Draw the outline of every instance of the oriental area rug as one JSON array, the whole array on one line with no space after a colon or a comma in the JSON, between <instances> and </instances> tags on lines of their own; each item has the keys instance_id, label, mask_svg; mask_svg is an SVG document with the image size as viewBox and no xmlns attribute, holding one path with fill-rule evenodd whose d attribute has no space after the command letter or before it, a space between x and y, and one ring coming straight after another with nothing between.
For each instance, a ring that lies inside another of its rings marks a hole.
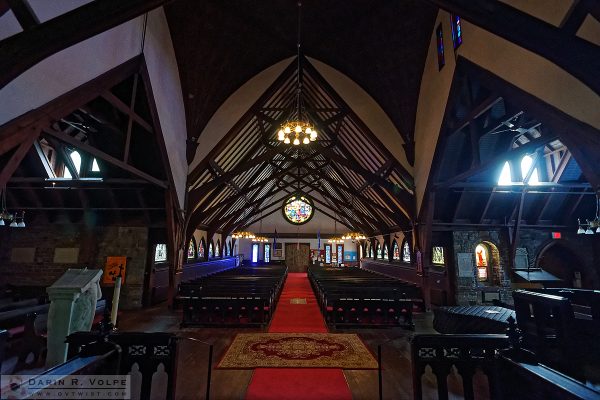
<instances>
[{"instance_id":1,"label":"oriental area rug","mask_svg":"<svg viewBox=\"0 0 600 400\"><path fill-rule=\"evenodd\" d=\"M378 365L376 360L356 334L299 333L250 333L237 335L217 368L226 369L281 368L330 368L353 369L376 369Z\"/></svg>"}]
</instances>

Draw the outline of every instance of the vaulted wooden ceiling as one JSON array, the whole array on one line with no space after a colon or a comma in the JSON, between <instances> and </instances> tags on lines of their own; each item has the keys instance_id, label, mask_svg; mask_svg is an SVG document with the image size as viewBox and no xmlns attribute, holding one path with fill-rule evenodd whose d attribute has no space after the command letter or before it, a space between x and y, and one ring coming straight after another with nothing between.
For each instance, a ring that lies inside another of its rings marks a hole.
<instances>
[{"instance_id":1,"label":"vaulted wooden ceiling","mask_svg":"<svg viewBox=\"0 0 600 400\"><path fill-rule=\"evenodd\" d=\"M188 201L190 216L189 230L201 225L212 231L230 232L247 226L279 210L282 200L290 194L299 190L307 194L316 193L322 200L314 198L316 210L347 226L366 233L387 232L410 226L410 217L414 214L413 181L411 176L309 62L306 58L301 58L303 82L302 98L306 113L319 132L318 140L308 145L286 145L276 139L277 127L285 121L296 100L297 62L292 62L286 69L190 174L188 184L190 189Z\"/></svg>"},{"instance_id":2,"label":"vaulted wooden ceiling","mask_svg":"<svg viewBox=\"0 0 600 400\"><path fill-rule=\"evenodd\" d=\"M320 60L345 74L367 91L389 116L406 143L412 141L420 82L430 37L437 13L437 7L420 0L391 1L345 0L304 0L302 6L302 44L304 55ZM245 82L266 68L296 53L297 29L297 0L274 0L262 1L180 0L165 6L180 71L185 101L189 136L197 139L213 114L226 99Z\"/></svg>"}]
</instances>

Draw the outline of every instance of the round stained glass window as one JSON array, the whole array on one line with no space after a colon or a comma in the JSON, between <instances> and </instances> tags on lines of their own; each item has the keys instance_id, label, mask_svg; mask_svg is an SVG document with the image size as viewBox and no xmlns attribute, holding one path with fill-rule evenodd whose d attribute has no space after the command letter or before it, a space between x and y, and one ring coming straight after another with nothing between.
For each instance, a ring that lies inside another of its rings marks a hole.
<instances>
[{"instance_id":1,"label":"round stained glass window","mask_svg":"<svg viewBox=\"0 0 600 400\"><path fill-rule=\"evenodd\" d=\"M282 211L285 219L290 223L298 225L308 222L312 217L314 213L314 207L311 199L305 195L296 194L289 197L284 201Z\"/></svg>"}]
</instances>

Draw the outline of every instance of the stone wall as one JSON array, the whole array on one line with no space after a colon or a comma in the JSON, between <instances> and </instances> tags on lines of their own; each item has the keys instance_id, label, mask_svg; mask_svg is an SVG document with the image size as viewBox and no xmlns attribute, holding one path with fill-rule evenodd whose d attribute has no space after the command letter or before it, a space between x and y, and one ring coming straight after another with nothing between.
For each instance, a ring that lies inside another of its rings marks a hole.
<instances>
[{"instance_id":1,"label":"stone wall","mask_svg":"<svg viewBox=\"0 0 600 400\"><path fill-rule=\"evenodd\" d=\"M499 292L500 300L507 303L512 303L512 289L522 283L516 280L514 273L510 271L509 254L510 247L507 230L492 230L464 231L453 231L454 268L456 276L456 304L460 305L475 304L481 304L483 292ZM595 289L600 287L600 252L597 248L599 239L585 235L577 235L573 232L563 233L562 239L552 240L550 231L525 229L520 231L519 235L518 248L526 249L529 268L538 268L537 261L541 253L550 245L556 244L566 247L574 252L580 260L573 262L584 263L577 266L593 276ZM499 259L498 265L492 267L492 273L497 275L499 279L492 279L493 283L484 283L477 280L477 273L475 265L475 247L482 242L492 243L498 249ZM459 276L459 258L461 253L472 255L472 273L470 277Z\"/></svg>"},{"instance_id":2,"label":"stone wall","mask_svg":"<svg viewBox=\"0 0 600 400\"><path fill-rule=\"evenodd\" d=\"M0 230L0 285L10 284L21 285L49 286L69 268L78 268L103 269L107 256L128 256L125 283L122 290L121 308L141 308L144 277L148 256L148 227L101 227L87 228L83 225L61 224L53 225L32 225L25 228L13 229L5 228ZM103 287L103 291L110 295L112 287Z\"/></svg>"}]
</instances>

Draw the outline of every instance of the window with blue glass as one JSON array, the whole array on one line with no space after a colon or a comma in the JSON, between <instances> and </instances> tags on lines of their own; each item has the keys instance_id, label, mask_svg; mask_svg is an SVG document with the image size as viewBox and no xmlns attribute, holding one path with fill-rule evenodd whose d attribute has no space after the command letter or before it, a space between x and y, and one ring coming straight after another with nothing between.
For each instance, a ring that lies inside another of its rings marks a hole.
<instances>
[{"instance_id":1,"label":"window with blue glass","mask_svg":"<svg viewBox=\"0 0 600 400\"><path fill-rule=\"evenodd\" d=\"M452 14L451 15L451 30L453 45L454 49L457 49L462 43L462 32L461 21L460 16Z\"/></svg>"},{"instance_id":2,"label":"window with blue glass","mask_svg":"<svg viewBox=\"0 0 600 400\"><path fill-rule=\"evenodd\" d=\"M438 66L441 71L442 68L445 64L444 46L443 39L443 33L442 26L443 25L439 24L436 30L437 49L438 59Z\"/></svg>"},{"instance_id":3,"label":"window with blue glass","mask_svg":"<svg viewBox=\"0 0 600 400\"><path fill-rule=\"evenodd\" d=\"M331 259L332 247L330 244L325 244L325 262L326 264L330 264L331 263Z\"/></svg>"},{"instance_id":4,"label":"window with blue glass","mask_svg":"<svg viewBox=\"0 0 600 400\"><path fill-rule=\"evenodd\" d=\"M259 245L258 243L254 243L252 246L252 263L257 263L259 258Z\"/></svg>"},{"instance_id":5,"label":"window with blue glass","mask_svg":"<svg viewBox=\"0 0 600 400\"><path fill-rule=\"evenodd\" d=\"M271 245L267 243L265 244L264 245L264 259L265 263L271 262L270 261L271 250Z\"/></svg>"}]
</instances>

